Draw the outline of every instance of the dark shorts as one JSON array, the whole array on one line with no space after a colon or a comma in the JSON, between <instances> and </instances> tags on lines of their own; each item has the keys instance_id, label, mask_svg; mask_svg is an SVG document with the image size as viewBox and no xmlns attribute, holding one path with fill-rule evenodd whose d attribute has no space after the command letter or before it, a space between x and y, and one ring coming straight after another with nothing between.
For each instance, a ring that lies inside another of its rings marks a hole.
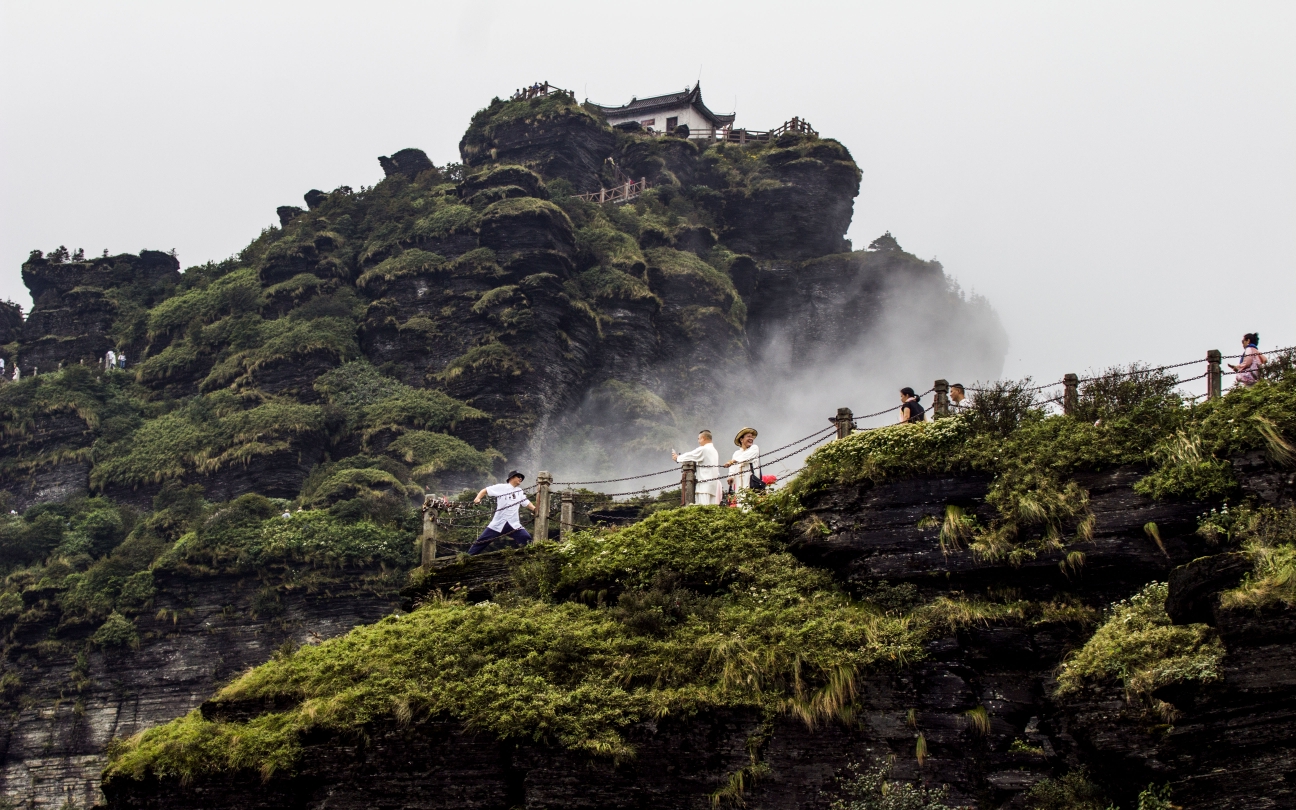
<instances>
[{"instance_id":1,"label":"dark shorts","mask_svg":"<svg viewBox=\"0 0 1296 810\"><path fill-rule=\"evenodd\" d=\"M497 531L489 528L485 529L470 547L467 553L472 556L483 552L498 538L504 537L504 544L516 548L524 546L532 542L532 537L526 529L521 527L513 528L506 525L505 531Z\"/></svg>"}]
</instances>

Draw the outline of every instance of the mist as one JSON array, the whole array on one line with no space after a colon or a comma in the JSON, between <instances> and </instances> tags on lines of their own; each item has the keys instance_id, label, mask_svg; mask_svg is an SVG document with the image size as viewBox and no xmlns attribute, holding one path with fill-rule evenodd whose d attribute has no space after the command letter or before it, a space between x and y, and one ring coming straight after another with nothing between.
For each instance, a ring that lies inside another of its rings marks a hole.
<instances>
[{"instance_id":1,"label":"mist","mask_svg":"<svg viewBox=\"0 0 1296 810\"><path fill-rule=\"evenodd\" d=\"M601 481L673 469L669 451L693 448L700 430L711 430L722 461L731 457L736 433L743 427L756 428L765 472L783 479L800 467L819 441L772 452L817 432L831 439L831 421L841 407L851 408L858 418L857 427L870 428L898 422L901 387L927 392L937 378L969 385L1001 377L1008 340L997 313L985 298L965 293L937 262L924 262L904 253L863 251L844 257L829 257L827 272L790 268L807 294L786 301L787 307L748 323L749 342L741 358L724 358L704 374L695 396L671 398L638 387L629 404L598 386L570 412L550 421L526 462L551 472L559 482ZM678 485L678 474L671 471L649 479L586 485L591 489L612 493ZM929 408L933 397L927 393L920 401Z\"/></svg>"}]
</instances>

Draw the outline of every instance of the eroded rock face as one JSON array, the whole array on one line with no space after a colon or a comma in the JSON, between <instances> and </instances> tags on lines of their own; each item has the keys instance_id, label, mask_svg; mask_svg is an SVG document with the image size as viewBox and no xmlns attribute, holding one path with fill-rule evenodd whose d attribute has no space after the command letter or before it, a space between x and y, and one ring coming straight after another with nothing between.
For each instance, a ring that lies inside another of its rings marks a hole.
<instances>
[{"instance_id":1,"label":"eroded rock face","mask_svg":"<svg viewBox=\"0 0 1296 810\"><path fill-rule=\"evenodd\" d=\"M785 157L777 152L766 159L771 168L760 184L748 190L725 193L723 214L726 225L722 238L737 251L775 259L807 259L849 251L851 245L843 238L852 218L854 197L859 193L860 173L847 152L844 156L832 150L812 151L804 156L789 150Z\"/></svg>"},{"instance_id":2,"label":"eroded rock face","mask_svg":"<svg viewBox=\"0 0 1296 810\"><path fill-rule=\"evenodd\" d=\"M1088 490L1095 523L1093 541L1067 549L1084 551L1083 569L1073 570L1065 565L1066 551L1043 553L1017 567L982 561L965 549L941 549L939 524L920 529L923 518L943 517L946 505L959 506L988 524L998 513L984 502L990 479L974 475L928 477L844 488L823 495L800 524L800 536L793 544L793 552L806 562L830 568L845 583L862 583L875 580L908 581L920 587L1012 587L1034 592L1074 591L1101 605L1129 595L1150 580L1165 580L1173 568L1214 550L1196 534L1197 518L1209 506L1198 503L1154 501L1133 491L1132 486L1145 472L1131 466L1106 472L1076 475L1075 480ZM1151 521L1158 525L1165 551L1146 535L1143 527Z\"/></svg>"},{"instance_id":3,"label":"eroded rock face","mask_svg":"<svg viewBox=\"0 0 1296 810\"><path fill-rule=\"evenodd\" d=\"M1080 745L1091 768L1119 787L1115 798L1132 803L1137 792L1148 783L1170 783L1176 803L1192 810L1254 810L1296 806L1296 672L1296 611L1279 608L1258 612L1221 609L1214 595L1237 579L1233 553L1199 560L1174 572L1167 606L1178 606L1179 619L1206 620L1218 629L1227 651L1220 665L1220 680L1207 683L1192 682L1159 689L1153 697L1170 702L1174 715L1171 723L1129 700L1119 687L1096 688L1062 701L1061 708L1066 727ZM1184 616L1188 604L1202 607Z\"/></svg>"},{"instance_id":4,"label":"eroded rock face","mask_svg":"<svg viewBox=\"0 0 1296 810\"><path fill-rule=\"evenodd\" d=\"M1171 784L1177 804L1188 809L1287 807L1296 791L1289 778L1296 765L1296 619L1289 610L1248 613L1221 610L1215 597L1237 559L1231 552L1204 558L1190 531L1198 504L1157 504L1131 492L1140 470L1125 467L1085 478L1098 524L1084 570L1065 576L1051 557L1021 566L978 563L965 553L942 554L932 533L915 527L934 505L959 504L974 512L984 508L985 479L974 476L912 479L825 495L811 513L830 533L794 544L796 555L827 567L850 586L882 581L938 591L1005 587L1019 594L1068 595L1096 607L1137 590L1148 581L1170 578L1170 604L1204 604L1202 615L1218 628L1227 650L1219 682L1162 689L1156 696L1173 704L1178 717L1168 726L1114 686L1096 685L1060 699L1055 697L1057 668L1068 652L1084 643L1092 629L1061 620L975 624L928 641L923 661L869 674L858 682L859 711L851 722L830 722L811 728L787 714L767 720L749 710L715 711L639 724L626 732L637 758L618 765L527 740L504 740L470 732L444 716L405 726L382 720L357 735L311 737L300 770L264 781L251 772L181 784L177 779L112 779L103 787L111 808L252 807L330 808L405 807L415 800L423 807L704 808L754 756L768 768L757 781L747 781L742 798L748 808L820 808L828 805L837 775L853 763L892 762L892 778L950 786L950 806L1024 808L1026 792L1041 780L1086 765L1120 806L1131 806L1148 783ZM509 585L520 551L446 561L420 586L406 590L407 608L434 590L457 590L478 601ZM232 710L241 718L275 708L213 703L203 708L213 716ZM1141 531L1149 518L1160 525L1164 552ZM970 719L984 708L986 725Z\"/></svg>"},{"instance_id":5,"label":"eroded rock face","mask_svg":"<svg viewBox=\"0 0 1296 810\"><path fill-rule=\"evenodd\" d=\"M127 254L78 262L53 263L35 252L22 267L23 279L33 298L33 307L22 327L19 361L24 377L36 372L50 373L65 365L99 363L110 348L123 350L136 358L143 345L136 341L123 345L109 335L119 309L118 298L124 294L141 306L151 306L169 293L179 279L179 264L175 257L162 252L145 250L138 256Z\"/></svg>"},{"instance_id":6,"label":"eroded rock face","mask_svg":"<svg viewBox=\"0 0 1296 810\"><path fill-rule=\"evenodd\" d=\"M24 686L24 703L12 706L0 722L0 747L4 756L0 774L0 795L25 807L56 809L71 801L88 808L100 800L99 784L108 742L174 719L199 706L219 685L249 667L265 662L283 643L312 644L381 618L395 608L395 588L373 585L373 571L352 570L325 591L275 590L257 577L224 576L205 578L157 577L154 609L135 619L143 641L138 649L92 647L82 660L77 657L94 627L64 629L59 647L34 655L34 646L45 640L50 628L40 621L8 618L2 623L8 636L6 670L20 678Z\"/></svg>"}]
</instances>

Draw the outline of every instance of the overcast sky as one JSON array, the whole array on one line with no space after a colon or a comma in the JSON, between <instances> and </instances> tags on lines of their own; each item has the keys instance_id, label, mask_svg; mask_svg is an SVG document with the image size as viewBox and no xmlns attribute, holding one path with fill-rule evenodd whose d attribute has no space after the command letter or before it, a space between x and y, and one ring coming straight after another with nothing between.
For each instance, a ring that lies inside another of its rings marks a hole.
<instances>
[{"instance_id":1,"label":"overcast sky","mask_svg":"<svg viewBox=\"0 0 1296 810\"><path fill-rule=\"evenodd\" d=\"M700 78L707 104L752 129L770 128L797 114L849 147L864 173L850 236L859 249L887 229L912 253L938 258L963 287L989 296L1010 334L1007 375L1054 379L1063 373L1136 360L1167 364L1202 356L1207 348L1235 349L1242 331L1260 330L1263 348L1296 344L1296 2L805 2L683 3L409 2L2 2L0 9L0 295L29 306L19 267L29 251L65 245L92 253L176 248L185 267L235 253L310 188L369 185L383 177L375 157L409 146L422 147L437 164L458 159L457 143L473 112L524 83L546 80L606 105L684 88ZM914 324L915 340L928 330L959 325Z\"/></svg>"}]
</instances>

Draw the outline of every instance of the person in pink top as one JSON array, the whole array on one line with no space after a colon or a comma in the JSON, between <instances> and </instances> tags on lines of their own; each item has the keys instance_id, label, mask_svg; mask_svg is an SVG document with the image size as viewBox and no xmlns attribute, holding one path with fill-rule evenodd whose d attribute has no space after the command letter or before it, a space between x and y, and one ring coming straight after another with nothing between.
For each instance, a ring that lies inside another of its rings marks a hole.
<instances>
[{"instance_id":1,"label":"person in pink top","mask_svg":"<svg viewBox=\"0 0 1296 810\"><path fill-rule=\"evenodd\" d=\"M1266 358L1258 351L1258 333L1248 333L1242 337L1243 353L1240 358L1239 364L1229 364L1230 368L1237 373L1236 385L1249 386L1258 381L1260 368L1266 362Z\"/></svg>"}]
</instances>

